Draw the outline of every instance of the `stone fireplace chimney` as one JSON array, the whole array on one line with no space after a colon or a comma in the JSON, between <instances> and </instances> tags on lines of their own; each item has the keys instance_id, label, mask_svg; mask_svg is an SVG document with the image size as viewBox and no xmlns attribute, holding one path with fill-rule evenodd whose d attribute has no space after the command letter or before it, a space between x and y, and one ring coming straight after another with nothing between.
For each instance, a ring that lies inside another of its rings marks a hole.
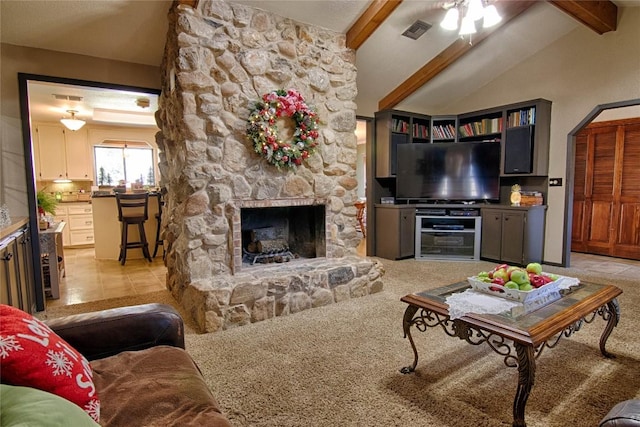
<instances>
[{"instance_id":1,"label":"stone fireplace chimney","mask_svg":"<svg viewBox=\"0 0 640 427\"><path fill-rule=\"evenodd\" d=\"M251 7L223 1L201 0L196 10L185 5L174 6L169 16L169 28L163 64L162 91L157 119L161 130L157 138L160 149L162 184L167 194L163 219L167 244L167 285L174 296L191 314L201 331L214 331L261 320L380 291L383 268L377 261L356 256L356 248L362 238L356 231L356 164L355 109L356 83L355 52L345 47L345 35L303 24ZM277 89L296 89L319 115L318 150L294 170L279 170L254 151L246 135L247 121L250 109L263 95ZM301 234L315 236L318 256L312 259L297 258L288 262L249 266L243 259L243 209L269 209L302 206L313 207L312 232Z\"/></svg>"}]
</instances>

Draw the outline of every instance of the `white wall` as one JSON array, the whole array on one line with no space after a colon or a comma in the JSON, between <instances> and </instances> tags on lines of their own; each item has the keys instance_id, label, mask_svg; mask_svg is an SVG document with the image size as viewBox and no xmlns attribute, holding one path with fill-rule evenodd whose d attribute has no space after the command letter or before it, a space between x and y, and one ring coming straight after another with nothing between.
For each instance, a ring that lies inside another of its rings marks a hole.
<instances>
[{"instance_id":1,"label":"white wall","mask_svg":"<svg viewBox=\"0 0 640 427\"><path fill-rule=\"evenodd\" d=\"M598 105L640 98L640 6L619 10L619 21L617 31L599 35L583 26L573 31L517 66L497 76L491 83L452 106L452 111L471 111L536 98L544 98L552 101L551 138L549 176L566 178L566 157L568 133L572 130ZM562 263L564 229L565 193L567 184L560 187L549 187L548 192L544 261L554 263Z\"/></svg>"}]
</instances>

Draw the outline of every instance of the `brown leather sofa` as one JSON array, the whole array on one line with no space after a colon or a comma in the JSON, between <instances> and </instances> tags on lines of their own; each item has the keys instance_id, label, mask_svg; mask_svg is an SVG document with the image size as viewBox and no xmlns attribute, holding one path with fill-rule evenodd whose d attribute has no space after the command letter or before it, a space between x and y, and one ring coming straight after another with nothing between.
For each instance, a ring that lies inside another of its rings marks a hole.
<instances>
[{"instance_id":1,"label":"brown leather sofa","mask_svg":"<svg viewBox=\"0 0 640 427\"><path fill-rule=\"evenodd\" d=\"M161 304L146 304L71 316L50 320L46 322L52 329L90 361L94 374L94 381L101 404L100 426L199 426L230 427L230 423L222 413L195 363L185 350L183 321L178 312L170 306Z\"/></svg>"},{"instance_id":2,"label":"brown leather sofa","mask_svg":"<svg viewBox=\"0 0 640 427\"><path fill-rule=\"evenodd\" d=\"M619 403L615 405L603 419L599 425L599 427L640 427L640 400L636 399L631 399Z\"/></svg>"}]
</instances>

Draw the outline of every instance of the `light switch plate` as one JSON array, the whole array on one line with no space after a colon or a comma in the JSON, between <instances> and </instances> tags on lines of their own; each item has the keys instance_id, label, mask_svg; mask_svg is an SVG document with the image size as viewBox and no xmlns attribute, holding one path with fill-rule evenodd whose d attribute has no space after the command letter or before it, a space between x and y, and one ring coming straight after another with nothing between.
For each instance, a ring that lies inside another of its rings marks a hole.
<instances>
[{"instance_id":1,"label":"light switch plate","mask_svg":"<svg viewBox=\"0 0 640 427\"><path fill-rule=\"evenodd\" d=\"M562 186L562 183L563 179L561 178L550 178L549 181L549 185L550 187L555 186Z\"/></svg>"}]
</instances>

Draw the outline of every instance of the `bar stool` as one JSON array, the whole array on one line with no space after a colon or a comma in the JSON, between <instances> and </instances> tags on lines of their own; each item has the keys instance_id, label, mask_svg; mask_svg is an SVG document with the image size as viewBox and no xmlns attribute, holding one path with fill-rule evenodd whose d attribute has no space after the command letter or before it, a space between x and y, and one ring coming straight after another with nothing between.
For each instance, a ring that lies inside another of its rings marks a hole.
<instances>
[{"instance_id":1,"label":"bar stool","mask_svg":"<svg viewBox=\"0 0 640 427\"><path fill-rule=\"evenodd\" d=\"M366 203L363 201L358 201L353 204L357 209L356 219L357 223L356 230L361 232L366 239Z\"/></svg>"},{"instance_id":2,"label":"bar stool","mask_svg":"<svg viewBox=\"0 0 640 427\"><path fill-rule=\"evenodd\" d=\"M144 256L148 261L152 261L149 251L144 226L145 223L148 218L148 193L116 193L116 197L118 209L118 218L121 223L121 235L120 254L118 259L123 266L126 261L126 254L128 249L141 248ZM137 225L140 237L140 241L128 242L128 229L130 225Z\"/></svg>"},{"instance_id":3,"label":"bar stool","mask_svg":"<svg viewBox=\"0 0 640 427\"><path fill-rule=\"evenodd\" d=\"M162 211L164 204L163 194L160 193L157 195L158 199L158 212L155 216L157 222L155 242L152 258L156 257L159 246L162 246L163 250L162 258L165 259L165 254L164 241L160 238L162 215Z\"/></svg>"}]
</instances>

